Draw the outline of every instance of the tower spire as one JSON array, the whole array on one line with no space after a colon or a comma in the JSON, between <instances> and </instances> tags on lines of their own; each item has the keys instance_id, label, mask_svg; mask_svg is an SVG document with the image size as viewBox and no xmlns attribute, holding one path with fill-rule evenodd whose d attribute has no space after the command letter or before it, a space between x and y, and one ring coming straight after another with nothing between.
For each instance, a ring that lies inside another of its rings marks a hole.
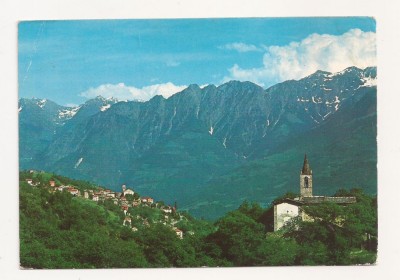
<instances>
[{"instance_id":1,"label":"tower spire","mask_svg":"<svg viewBox=\"0 0 400 280\"><path fill-rule=\"evenodd\" d=\"M308 161L307 156L305 153L304 160L302 171L302 175L311 175L311 171Z\"/></svg>"},{"instance_id":2,"label":"tower spire","mask_svg":"<svg viewBox=\"0 0 400 280\"><path fill-rule=\"evenodd\" d=\"M303 167L300 174L300 196L303 197L311 197L313 196L312 191L312 169L311 171L308 161L307 156L305 153Z\"/></svg>"}]
</instances>

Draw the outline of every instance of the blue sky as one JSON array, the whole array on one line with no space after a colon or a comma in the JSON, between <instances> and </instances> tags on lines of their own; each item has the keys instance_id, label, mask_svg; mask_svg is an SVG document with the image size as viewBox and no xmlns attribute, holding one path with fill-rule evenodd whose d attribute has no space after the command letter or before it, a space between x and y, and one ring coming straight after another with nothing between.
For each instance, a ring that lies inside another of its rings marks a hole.
<instances>
[{"instance_id":1,"label":"blue sky","mask_svg":"<svg viewBox=\"0 0 400 280\"><path fill-rule=\"evenodd\" d=\"M31 97L46 98L63 105L83 103L87 99L100 94L106 97L113 96L120 99L138 99L147 100L156 94L162 94L166 97L190 84L220 84L231 79L252 81L266 88L276 83L289 79L298 79L318 70L339 71L348 66L366 67L376 64L375 22L373 18L357 17L346 18L268 18L207 19L151 20L101 20L79 21L28 21L19 23L18 42L19 61L18 65L20 97Z\"/></svg>"}]
</instances>

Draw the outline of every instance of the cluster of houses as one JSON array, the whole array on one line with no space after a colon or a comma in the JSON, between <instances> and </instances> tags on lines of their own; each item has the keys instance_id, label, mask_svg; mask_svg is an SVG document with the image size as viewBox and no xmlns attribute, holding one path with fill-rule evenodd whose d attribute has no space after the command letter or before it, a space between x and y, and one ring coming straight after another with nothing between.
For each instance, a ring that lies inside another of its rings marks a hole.
<instances>
[{"instance_id":1,"label":"cluster of houses","mask_svg":"<svg viewBox=\"0 0 400 280\"><path fill-rule=\"evenodd\" d=\"M168 205L162 205L158 203L155 203L153 198L147 196L141 197L135 193L132 189L127 188L126 185L122 185L122 192L115 192L109 189L99 187L95 190L91 189L81 191L73 186L69 185L58 185L55 180L50 180L48 183L49 191L54 192L58 191L63 192L67 192L74 196L79 197L97 202L101 201L110 200L116 205L119 205L124 213L123 225L132 228L132 231L138 231L137 227L132 226L132 218L129 212L129 207L138 207L138 206L158 208L164 213L164 221L159 221L166 225L170 225L178 237L181 239L183 238L183 231L173 225L178 221L171 219L169 214L176 214L176 208ZM142 218L139 214L134 219L140 220L144 226L150 227L149 220ZM40 184L29 178L24 181L32 186L37 186ZM179 215L181 219L183 217Z\"/></svg>"},{"instance_id":2,"label":"cluster of houses","mask_svg":"<svg viewBox=\"0 0 400 280\"><path fill-rule=\"evenodd\" d=\"M80 190L76 189L74 186L70 186L60 185L57 186L55 181L54 180L50 180L49 183L50 188L50 192L61 191L65 191L70 193L71 195L76 196L80 196ZM25 180L29 185L34 186L38 186L39 184L39 182L34 182L33 179L28 178L28 179Z\"/></svg>"}]
</instances>

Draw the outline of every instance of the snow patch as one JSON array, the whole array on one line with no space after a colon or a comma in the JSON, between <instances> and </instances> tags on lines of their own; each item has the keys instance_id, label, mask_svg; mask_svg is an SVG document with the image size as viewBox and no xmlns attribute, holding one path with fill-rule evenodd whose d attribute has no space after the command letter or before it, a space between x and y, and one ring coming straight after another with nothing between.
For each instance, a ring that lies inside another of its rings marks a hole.
<instances>
[{"instance_id":1,"label":"snow patch","mask_svg":"<svg viewBox=\"0 0 400 280\"><path fill-rule=\"evenodd\" d=\"M362 87L370 87L377 86L377 79L375 78L369 77L365 77L361 79L363 83Z\"/></svg>"},{"instance_id":2,"label":"snow patch","mask_svg":"<svg viewBox=\"0 0 400 280\"><path fill-rule=\"evenodd\" d=\"M327 114L323 116L323 120L324 119L329 115L332 113L330 112L327 113Z\"/></svg>"},{"instance_id":3,"label":"snow patch","mask_svg":"<svg viewBox=\"0 0 400 280\"><path fill-rule=\"evenodd\" d=\"M103 112L110 108L111 106L111 104L108 104L103 106L99 109L102 111Z\"/></svg>"},{"instance_id":4,"label":"snow patch","mask_svg":"<svg viewBox=\"0 0 400 280\"><path fill-rule=\"evenodd\" d=\"M269 126L270 125L270 121L268 120L267 119L267 124L265 125Z\"/></svg>"},{"instance_id":5,"label":"snow patch","mask_svg":"<svg viewBox=\"0 0 400 280\"><path fill-rule=\"evenodd\" d=\"M59 111L58 118L61 119L65 119L63 118L69 119L73 117L78 111L81 107L82 106L79 106L71 109L67 109L65 110Z\"/></svg>"},{"instance_id":6,"label":"snow patch","mask_svg":"<svg viewBox=\"0 0 400 280\"><path fill-rule=\"evenodd\" d=\"M226 137L225 137L223 142L223 146L226 148L227 148L226 143Z\"/></svg>"},{"instance_id":7,"label":"snow patch","mask_svg":"<svg viewBox=\"0 0 400 280\"><path fill-rule=\"evenodd\" d=\"M335 106L335 110L336 112L339 108L339 104L336 104Z\"/></svg>"},{"instance_id":8,"label":"snow patch","mask_svg":"<svg viewBox=\"0 0 400 280\"><path fill-rule=\"evenodd\" d=\"M208 131L210 135L213 135L214 130L215 129L211 126L209 131Z\"/></svg>"},{"instance_id":9,"label":"snow patch","mask_svg":"<svg viewBox=\"0 0 400 280\"><path fill-rule=\"evenodd\" d=\"M75 169L79 167L79 166L83 160L83 158L80 158L77 162L74 167Z\"/></svg>"},{"instance_id":10,"label":"snow patch","mask_svg":"<svg viewBox=\"0 0 400 280\"><path fill-rule=\"evenodd\" d=\"M169 134L172 128L173 124L173 119L175 118L177 111L176 107L175 105L173 115L170 120L169 127L166 133L167 134Z\"/></svg>"},{"instance_id":11,"label":"snow patch","mask_svg":"<svg viewBox=\"0 0 400 280\"><path fill-rule=\"evenodd\" d=\"M18 108L18 112L21 112L22 108L22 106Z\"/></svg>"},{"instance_id":12,"label":"snow patch","mask_svg":"<svg viewBox=\"0 0 400 280\"><path fill-rule=\"evenodd\" d=\"M47 99L42 99L40 100L36 103L40 108L42 108L46 105Z\"/></svg>"},{"instance_id":13,"label":"snow patch","mask_svg":"<svg viewBox=\"0 0 400 280\"><path fill-rule=\"evenodd\" d=\"M312 102L316 104L322 103L322 102L319 98L315 98L313 95L312 100Z\"/></svg>"},{"instance_id":14,"label":"snow patch","mask_svg":"<svg viewBox=\"0 0 400 280\"><path fill-rule=\"evenodd\" d=\"M320 123L311 115L310 114L311 119L318 124Z\"/></svg>"},{"instance_id":15,"label":"snow patch","mask_svg":"<svg viewBox=\"0 0 400 280\"><path fill-rule=\"evenodd\" d=\"M299 102L308 102L311 100L307 99L303 99L303 97L299 98L296 100Z\"/></svg>"},{"instance_id":16,"label":"snow patch","mask_svg":"<svg viewBox=\"0 0 400 280\"><path fill-rule=\"evenodd\" d=\"M326 101L325 104L328 105L335 104L339 104L341 102L338 96L335 96L335 100L331 101L333 102Z\"/></svg>"}]
</instances>

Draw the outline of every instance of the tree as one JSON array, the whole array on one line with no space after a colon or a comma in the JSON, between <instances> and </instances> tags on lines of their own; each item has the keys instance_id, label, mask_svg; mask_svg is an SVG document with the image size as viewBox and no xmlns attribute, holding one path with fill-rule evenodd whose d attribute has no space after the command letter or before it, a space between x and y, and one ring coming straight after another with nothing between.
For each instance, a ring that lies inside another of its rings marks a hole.
<instances>
[{"instance_id":1,"label":"tree","mask_svg":"<svg viewBox=\"0 0 400 280\"><path fill-rule=\"evenodd\" d=\"M294 239L290 238L284 238L284 237L272 234L269 234L266 239L263 240L261 244L256 250L255 254L256 256L254 265L271 266L283 266L294 265L296 260L297 255L299 250L299 246Z\"/></svg>"},{"instance_id":2,"label":"tree","mask_svg":"<svg viewBox=\"0 0 400 280\"><path fill-rule=\"evenodd\" d=\"M246 215L254 220L258 220L261 216L263 214L263 210L258 203L253 202L251 205L248 201L244 201L241 205L238 210L242 213Z\"/></svg>"},{"instance_id":3,"label":"tree","mask_svg":"<svg viewBox=\"0 0 400 280\"><path fill-rule=\"evenodd\" d=\"M264 237L263 225L244 214L238 211L234 211L229 213L217 222L216 225L218 229L210 238L214 241L216 245L220 247L222 252L222 256L233 263L238 266L245 266L254 265L256 249L260 246Z\"/></svg>"}]
</instances>

